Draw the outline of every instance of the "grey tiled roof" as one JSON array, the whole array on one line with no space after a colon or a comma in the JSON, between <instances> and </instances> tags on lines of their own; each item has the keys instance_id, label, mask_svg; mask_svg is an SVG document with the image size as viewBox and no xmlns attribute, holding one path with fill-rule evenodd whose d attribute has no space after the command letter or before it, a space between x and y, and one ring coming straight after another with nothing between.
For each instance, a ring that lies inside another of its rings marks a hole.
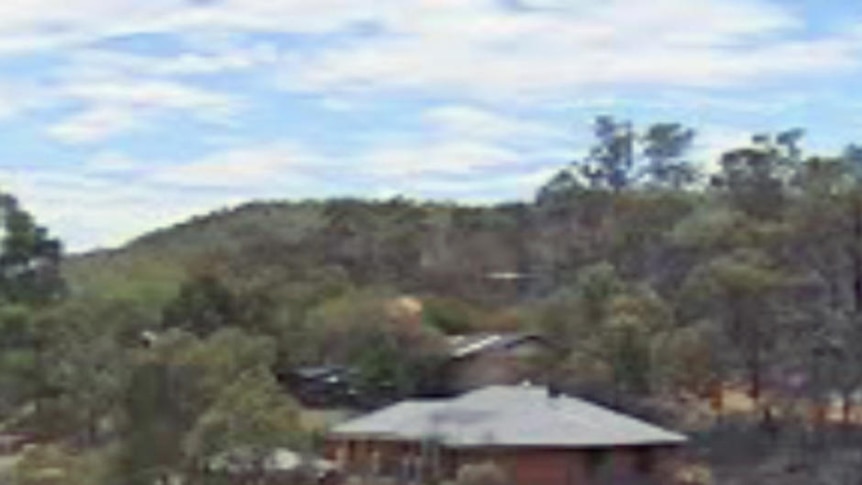
<instances>
[{"instance_id":1,"label":"grey tiled roof","mask_svg":"<svg viewBox=\"0 0 862 485\"><path fill-rule=\"evenodd\" d=\"M449 400L406 401L335 427L331 436L414 441L433 439L451 447L510 446L533 447L570 447L575 448L681 444L687 440L684 436L577 398L562 396L551 397L545 388L522 386L492 386Z\"/></svg>"}]
</instances>

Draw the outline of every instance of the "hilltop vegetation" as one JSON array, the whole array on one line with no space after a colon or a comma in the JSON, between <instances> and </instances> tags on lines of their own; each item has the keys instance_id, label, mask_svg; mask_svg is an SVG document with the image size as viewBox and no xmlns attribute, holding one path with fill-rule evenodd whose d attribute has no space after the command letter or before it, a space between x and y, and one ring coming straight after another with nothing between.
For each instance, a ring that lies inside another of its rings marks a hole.
<instances>
[{"instance_id":1,"label":"hilltop vegetation","mask_svg":"<svg viewBox=\"0 0 862 485\"><path fill-rule=\"evenodd\" d=\"M751 144L723 154L714 173L701 173L688 156L695 132L675 124L658 124L636 132L630 124L600 117L593 149L537 190L536 200L478 207L397 199L378 201L257 202L207 215L142 237L123 248L67 258L61 264L59 246L41 227L7 216L0 312L0 406L7 428L32 432L58 446L50 456L73 474L124 478L124 483L144 483L174 475L196 476L207 459L241 447L261 455L274 446L313 448L315 432L302 427L299 405L280 387L277 378L296 366L336 362L359 369L361 388L371 406L435 390L435 369L445 357L444 335L491 329L521 329L543 333L555 346L540 368L543 380L615 404L657 402L679 409L684 401L695 407L711 396L715 409L721 408L719 389L732 384L747 391L771 437L791 446L835 445L823 435L826 420L811 422L807 411L824 407L837 394L845 405L844 424L849 431L862 371L862 150L852 146L837 156L808 155L801 150L799 130L753 137ZM408 308L398 304L406 294L422 304ZM776 442L755 451L767 459Z\"/></svg>"}]
</instances>

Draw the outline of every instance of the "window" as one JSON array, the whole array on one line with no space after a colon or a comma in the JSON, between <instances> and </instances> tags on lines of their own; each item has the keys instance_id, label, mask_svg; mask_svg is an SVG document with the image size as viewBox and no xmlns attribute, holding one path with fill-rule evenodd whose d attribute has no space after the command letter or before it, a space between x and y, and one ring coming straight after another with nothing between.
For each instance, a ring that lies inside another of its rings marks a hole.
<instances>
[{"instance_id":1,"label":"window","mask_svg":"<svg viewBox=\"0 0 862 485\"><path fill-rule=\"evenodd\" d=\"M636 458L636 470L639 474L648 475L653 473L655 466L656 456L652 449L641 449L637 451Z\"/></svg>"},{"instance_id":2,"label":"window","mask_svg":"<svg viewBox=\"0 0 862 485\"><path fill-rule=\"evenodd\" d=\"M599 479L605 476L610 472L611 460L611 452L604 450L592 450L587 453L586 459L587 469L587 473L590 479Z\"/></svg>"}]
</instances>

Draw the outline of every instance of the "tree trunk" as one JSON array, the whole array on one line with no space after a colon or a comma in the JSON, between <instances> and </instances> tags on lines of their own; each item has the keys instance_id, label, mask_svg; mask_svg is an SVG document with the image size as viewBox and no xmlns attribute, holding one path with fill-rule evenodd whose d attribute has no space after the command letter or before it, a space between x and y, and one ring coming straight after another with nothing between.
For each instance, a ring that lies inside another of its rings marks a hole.
<instances>
[{"instance_id":1,"label":"tree trunk","mask_svg":"<svg viewBox=\"0 0 862 485\"><path fill-rule=\"evenodd\" d=\"M759 364L755 363L751 363L749 366L750 392L750 396L754 403L755 407L759 407L762 393L762 381Z\"/></svg>"},{"instance_id":2,"label":"tree trunk","mask_svg":"<svg viewBox=\"0 0 862 485\"><path fill-rule=\"evenodd\" d=\"M855 315L857 319L856 323L860 324L860 317L862 317L862 254L859 246L862 241L862 204L859 193L854 193L853 204L853 235L854 239L851 243L852 250L851 252L853 264L854 277L853 281L854 295L854 307Z\"/></svg>"},{"instance_id":3,"label":"tree trunk","mask_svg":"<svg viewBox=\"0 0 862 485\"><path fill-rule=\"evenodd\" d=\"M842 425L847 426L850 422L850 417L852 408L850 395L847 393L842 394Z\"/></svg>"}]
</instances>

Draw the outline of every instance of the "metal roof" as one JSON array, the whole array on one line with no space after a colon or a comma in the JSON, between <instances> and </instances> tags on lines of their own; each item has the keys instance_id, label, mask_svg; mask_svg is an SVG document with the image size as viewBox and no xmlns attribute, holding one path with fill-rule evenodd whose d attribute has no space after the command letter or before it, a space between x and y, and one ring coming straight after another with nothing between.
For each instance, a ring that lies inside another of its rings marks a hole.
<instances>
[{"instance_id":1,"label":"metal roof","mask_svg":"<svg viewBox=\"0 0 862 485\"><path fill-rule=\"evenodd\" d=\"M453 358L463 358L489 350L500 348L507 348L527 340L539 339L539 335L528 333L518 333L482 333L453 336L449 338L450 354Z\"/></svg>"},{"instance_id":2,"label":"metal roof","mask_svg":"<svg viewBox=\"0 0 862 485\"><path fill-rule=\"evenodd\" d=\"M328 379L336 376L340 380L342 380L354 372L348 367L336 365L321 365L319 366L312 366L300 367L292 370L291 372L296 376L303 379L316 380Z\"/></svg>"},{"instance_id":3,"label":"metal roof","mask_svg":"<svg viewBox=\"0 0 862 485\"><path fill-rule=\"evenodd\" d=\"M578 448L682 444L688 439L684 436L577 398L566 396L550 396L546 388L527 386L492 386L449 400L413 400L403 402L335 427L332 432L333 437L348 437L414 441L434 440L451 447L517 446L522 447L567 447Z\"/></svg>"}]
</instances>

